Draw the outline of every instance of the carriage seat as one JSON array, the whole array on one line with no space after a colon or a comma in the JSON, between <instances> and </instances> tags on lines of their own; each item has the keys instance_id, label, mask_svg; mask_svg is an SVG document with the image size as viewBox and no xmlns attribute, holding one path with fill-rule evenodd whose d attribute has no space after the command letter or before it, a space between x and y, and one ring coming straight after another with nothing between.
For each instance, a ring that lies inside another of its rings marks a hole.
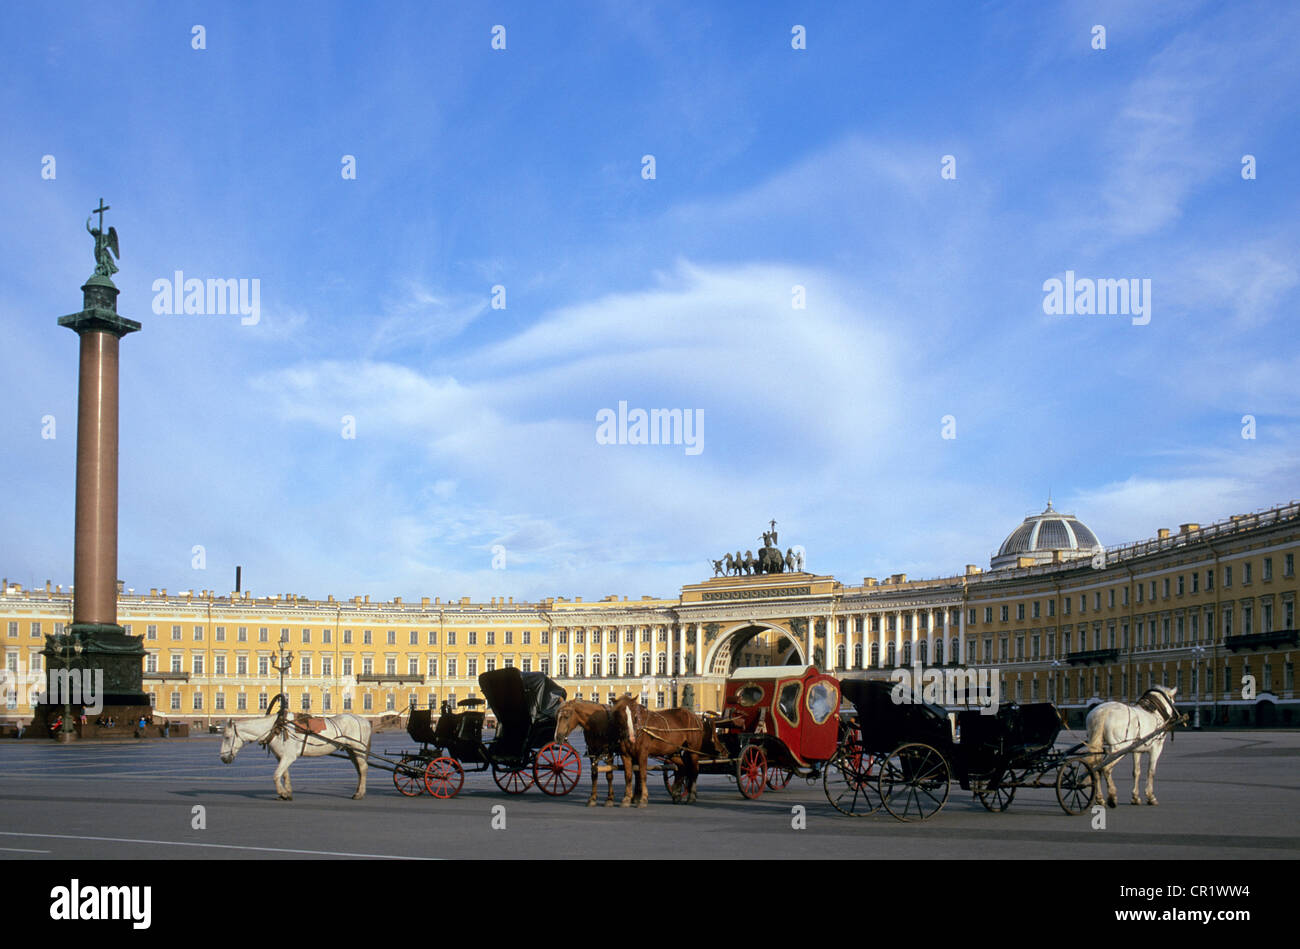
<instances>
[{"instance_id":1,"label":"carriage seat","mask_svg":"<svg viewBox=\"0 0 1300 949\"><path fill-rule=\"evenodd\" d=\"M325 729L325 719L322 717L312 717L302 713L295 715L295 724L301 729L309 731L315 734L321 734Z\"/></svg>"}]
</instances>

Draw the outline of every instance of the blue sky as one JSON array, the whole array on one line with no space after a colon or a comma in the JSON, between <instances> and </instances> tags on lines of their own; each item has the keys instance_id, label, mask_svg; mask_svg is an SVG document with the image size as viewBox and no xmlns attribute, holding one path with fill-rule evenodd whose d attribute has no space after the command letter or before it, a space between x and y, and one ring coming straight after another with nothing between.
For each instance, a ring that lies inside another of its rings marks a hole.
<instances>
[{"instance_id":1,"label":"blue sky","mask_svg":"<svg viewBox=\"0 0 1300 949\"><path fill-rule=\"evenodd\" d=\"M146 4L15 8L0 92L8 145L0 150L1 270L0 440L5 456L0 572L19 582L71 582L77 343L54 319L75 310L93 263L82 221L102 194L122 241L119 311L145 324L122 344L120 573L129 586L230 590L237 562L253 592L420 597L666 595L709 574L705 558L755 546L770 517L813 569L853 583L866 575L946 576L987 558L1049 492L1112 545L1296 498L1296 332L1300 8L1291 3L382 4ZM1152 321L1043 313L1043 282L1070 270L1082 277L1151 279ZM154 315L152 283L181 269L187 277L260 280L260 322L218 315ZM597 444L596 412L618 406L702 410L705 447ZM806 27L807 49L791 49L793 25ZM506 309L490 308L492 286L506 287ZM956 179L940 177L942 155L955 156ZM206 571L191 568L193 545L206 548ZM490 48L495 24L506 27L506 50ZM356 180L340 175L343 155L356 156ZM192 25L205 26L206 49L191 48ZM1256 156L1258 178L1241 177L1245 154ZM791 307L793 285L806 287L806 309ZM1106 26L1106 49L1091 48L1095 24ZM41 438L43 416L55 416L57 438ZM641 177L644 154L655 155L656 179ZM943 416L956 418L956 439L941 438ZM1256 438L1241 438L1245 414L1256 417Z\"/></svg>"}]
</instances>

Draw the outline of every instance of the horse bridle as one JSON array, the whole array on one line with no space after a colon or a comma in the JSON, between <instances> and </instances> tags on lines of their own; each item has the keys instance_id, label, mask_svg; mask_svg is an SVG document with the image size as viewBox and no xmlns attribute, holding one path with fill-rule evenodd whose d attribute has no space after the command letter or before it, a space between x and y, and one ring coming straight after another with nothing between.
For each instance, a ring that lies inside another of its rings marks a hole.
<instances>
[{"instance_id":1,"label":"horse bridle","mask_svg":"<svg viewBox=\"0 0 1300 949\"><path fill-rule=\"evenodd\" d=\"M1168 694L1159 689L1150 688L1140 698L1137 703L1139 707L1149 707L1142 705L1151 695L1162 701L1152 701L1148 704L1159 706L1159 708L1149 708L1150 711L1157 712L1162 715L1166 723L1178 719L1178 711L1175 704Z\"/></svg>"}]
</instances>

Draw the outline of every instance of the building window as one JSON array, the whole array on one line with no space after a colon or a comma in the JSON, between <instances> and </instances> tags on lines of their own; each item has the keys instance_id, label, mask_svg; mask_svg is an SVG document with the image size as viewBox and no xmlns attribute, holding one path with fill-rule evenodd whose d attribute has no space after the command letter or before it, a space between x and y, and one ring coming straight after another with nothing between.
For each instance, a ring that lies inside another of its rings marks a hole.
<instances>
[{"instance_id":1,"label":"building window","mask_svg":"<svg viewBox=\"0 0 1300 949\"><path fill-rule=\"evenodd\" d=\"M428 677L432 678L437 676L438 661L436 657L429 657L427 661L427 673Z\"/></svg>"},{"instance_id":2,"label":"building window","mask_svg":"<svg viewBox=\"0 0 1300 949\"><path fill-rule=\"evenodd\" d=\"M265 711L268 706L268 694L262 691L259 695L259 700L258 707L260 711Z\"/></svg>"},{"instance_id":3,"label":"building window","mask_svg":"<svg viewBox=\"0 0 1300 949\"><path fill-rule=\"evenodd\" d=\"M427 645L437 645L437 630L429 630L427 633Z\"/></svg>"},{"instance_id":4,"label":"building window","mask_svg":"<svg viewBox=\"0 0 1300 949\"><path fill-rule=\"evenodd\" d=\"M171 635L172 640L177 641L182 640L182 627L178 624L172 626Z\"/></svg>"},{"instance_id":5,"label":"building window","mask_svg":"<svg viewBox=\"0 0 1300 949\"><path fill-rule=\"evenodd\" d=\"M418 645L419 636L418 635L418 630L409 630L409 645Z\"/></svg>"},{"instance_id":6,"label":"building window","mask_svg":"<svg viewBox=\"0 0 1300 949\"><path fill-rule=\"evenodd\" d=\"M239 692L236 697L236 710L242 712L247 710L247 693Z\"/></svg>"},{"instance_id":7,"label":"building window","mask_svg":"<svg viewBox=\"0 0 1300 949\"><path fill-rule=\"evenodd\" d=\"M353 675L353 658L349 656L342 658L342 675L346 677Z\"/></svg>"},{"instance_id":8,"label":"building window","mask_svg":"<svg viewBox=\"0 0 1300 949\"><path fill-rule=\"evenodd\" d=\"M1284 557L1284 577L1290 577L1294 576L1294 554L1286 554Z\"/></svg>"},{"instance_id":9,"label":"building window","mask_svg":"<svg viewBox=\"0 0 1300 949\"><path fill-rule=\"evenodd\" d=\"M146 657L146 662L145 669L146 673L157 673L157 653L149 652Z\"/></svg>"},{"instance_id":10,"label":"building window","mask_svg":"<svg viewBox=\"0 0 1300 949\"><path fill-rule=\"evenodd\" d=\"M1009 618L1009 607L1006 605L1002 605L1000 611L1000 618L1001 622L1007 622Z\"/></svg>"},{"instance_id":11,"label":"building window","mask_svg":"<svg viewBox=\"0 0 1300 949\"><path fill-rule=\"evenodd\" d=\"M327 627L322 630L322 642L328 644L332 642L332 630Z\"/></svg>"},{"instance_id":12,"label":"building window","mask_svg":"<svg viewBox=\"0 0 1300 949\"><path fill-rule=\"evenodd\" d=\"M527 630L523 630L521 634L522 640L521 640L523 645L531 645L531 631Z\"/></svg>"},{"instance_id":13,"label":"building window","mask_svg":"<svg viewBox=\"0 0 1300 949\"><path fill-rule=\"evenodd\" d=\"M396 641L396 630L387 630L387 645L395 645ZM391 702L391 695L390 700Z\"/></svg>"},{"instance_id":14,"label":"building window","mask_svg":"<svg viewBox=\"0 0 1300 949\"><path fill-rule=\"evenodd\" d=\"M219 691L215 693L214 702L214 707L216 711L225 711L225 697L223 692Z\"/></svg>"},{"instance_id":15,"label":"building window","mask_svg":"<svg viewBox=\"0 0 1300 949\"><path fill-rule=\"evenodd\" d=\"M269 675L269 657L263 656L258 656L258 675L264 677Z\"/></svg>"},{"instance_id":16,"label":"building window","mask_svg":"<svg viewBox=\"0 0 1300 949\"><path fill-rule=\"evenodd\" d=\"M1273 579L1272 561L1272 557L1263 558L1262 571L1262 580L1269 581Z\"/></svg>"},{"instance_id":17,"label":"building window","mask_svg":"<svg viewBox=\"0 0 1300 949\"><path fill-rule=\"evenodd\" d=\"M373 657L363 657L362 662L362 675L369 676L373 674Z\"/></svg>"},{"instance_id":18,"label":"building window","mask_svg":"<svg viewBox=\"0 0 1300 949\"><path fill-rule=\"evenodd\" d=\"M1232 569L1231 565L1224 565L1224 578L1223 585L1226 589L1232 586Z\"/></svg>"},{"instance_id":19,"label":"building window","mask_svg":"<svg viewBox=\"0 0 1300 949\"><path fill-rule=\"evenodd\" d=\"M302 643L311 643L311 632L310 628L302 628Z\"/></svg>"},{"instance_id":20,"label":"building window","mask_svg":"<svg viewBox=\"0 0 1300 949\"><path fill-rule=\"evenodd\" d=\"M352 696L349 692L345 692L343 698L343 711L351 711L353 707L353 701Z\"/></svg>"},{"instance_id":21,"label":"building window","mask_svg":"<svg viewBox=\"0 0 1300 949\"><path fill-rule=\"evenodd\" d=\"M419 662L418 657L412 657L408 659L408 675L412 677L418 676L418 668Z\"/></svg>"},{"instance_id":22,"label":"building window","mask_svg":"<svg viewBox=\"0 0 1300 949\"><path fill-rule=\"evenodd\" d=\"M396 675L396 658L385 658L385 674L391 676Z\"/></svg>"},{"instance_id":23,"label":"building window","mask_svg":"<svg viewBox=\"0 0 1300 949\"><path fill-rule=\"evenodd\" d=\"M279 642L284 643L289 643L289 628L281 628L279 638Z\"/></svg>"},{"instance_id":24,"label":"building window","mask_svg":"<svg viewBox=\"0 0 1300 949\"><path fill-rule=\"evenodd\" d=\"M259 642L268 642L269 631L267 627L260 627L259 630Z\"/></svg>"},{"instance_id":25,"label":"building window","mask_svg":"<svg viewBox=\"0 0 1300 949\"><path fill-rule=\"evenodd\" d=\"M447 676L451 678L457 678L457 660L454 656L446 660L447 670Z\"/></svg>"},{"instance_id":26,"label":"building window","mask_svg":"<svg viewBox=\"0 0 1300 949\"><path fill-rule=\"evenodd\" d=\"M202 692L196 689L192 696L192 707L194 711L201 711L203 708L203 699Z\"/></svg>"},{"instance_id":27,"label":"building window","mask_svg":"<svg viewBox=\"0 0 1300 949\"><path fill-rule=\"evenodd\" d=\"M496 661L493 657L485 660L486 670L488 672L496 670Z\"/></svg>"},{"instance_id":28,"label":"building window","mask_svg":"<svg viewBox=\"0 0 1300 949\"><path fill-rule=\"evenodd\" d=\"M1242 580L1243 584L1250 584L1252 581L1252 565L1249 561L1243 562L1243 575Z\"/></svg>"},{"instance_id":29,"label":"building window","mask_svg":"<svg viewBox=\"0 0 1300 949\"><path fill-rule=\"evenodd\" d=\"M312 663L311 657L307 656L301 657L301 676L306 677L311 677Z\"/></svg>"},{"instance_id":30,"label":"building window","mask_svg":"<svg viewBox=\"0 0 1300 949\"><path fill-rule=\"evenodd\" d=\"M363 693L363 711L369 711L373 710L373 698L370 692Z\"/></svg>"},{"instance_id":31,"label":"building window","mask_svg":"<svg viewBox=\"0 0 1300 949\"><path fill-rule=\"evenodd\" d=\"M495 631L486 631L486 645L495 645Z\"/></svg>"},{"instance_id":32,"label":"building window","mask_svg":"<svg viewBox=\"0 0 1300 949\"><path fill-rule=\"evenodd\" d=\"M248 632L247 627L238 627L237 632L237 640L240 642L247 642L248 636Z\"/></svg>"},{"instance_id":33,"label":"building window","mask_svg":"<svg viewBox=\"0 0 1300 949\"><path fill-rule=\"evenodd\" d=\"M1252 620L1252 604L1248 601L1242 604L1242 631L1243 635L1251 635L1253 631Z\"/></svg>"},{"instance_id":34,"label":"building window","mask_svg":"<svg viewBox=\"0 0 1300 949\"><path fill-rule=\"evenodd\" d=\"M456 630L450 630L446 632L447 645L452 646L457 644Z\"/></svg>"},{"instance_id":35,"label":"building window","mask_svg":"<svg viewBox=\"0 0 1300 949\"><path fill-rule=\"evenodd\" d=\"M350 629L343 629L343 644L352 644L353 640L353 631Z\"/></svg>"},{"instance_id":36,"label":"building window","mask_svg":"<svg viewBox=\"0 0 1300 949\"><path fill-rule=\"evenodd\" d=\"M1023 603L1017 603L1017 620L1020 621L1025 619L1025 608Z\"/></svg>"},{"instance_id":37,"label":"building window","mask_svg":"<svg viewBox=\"0 0 1300 949\"><path fill-rule=\"evenodd\" d=\"M222 655L214 656L214 673L219 676L224 675L226 671L226 656Z\"/></svg>"},{"instance_id":38,"label":"building window","mask_svg":"<svg viewBox=\"0 0 1300 949\"><path fill-rule=\"evenodd\" d=\"M173 691L170 695L170 706L171 710L177 711L181 710L181 693L178 691Z\"/></svg>"},{"instance_id":39,"label":"building window","mask_svg":"<svg viewBox=\"0 0 1300 949\"><path fill-rule=\"evenodd\" d=\"M204 657L201 653L192 657L193 674L198 675L202 675L204 671Z\"/></svg>"},{"instance_id":40,"label":"building window","mask_svg":"<svg viewBox=\"0 0 1300 949\"><path fill-rule=\"evenodd\" d=\"M363 636L362 645L372 645L372 630L366 629L363 632Z\"/></svg>"},{"instance_id":41,"label":"building window","mask_svg":"<svg viewBox=\"0 0 1300 949\"><path fill-rule=\"evenodd\" d=\"M332 709L331 693L327 690L322 691L322 711L326 712L330 712Z\"/></svg>"},{"instance_id":42,"label":"building window","mask_svg":"<svg viewBox=\"0 0 1300 949\"><path fill-rule=\"evenodd\" d=\"M244 655L236 656L236 674L240 676L247 676L248 661L248 657Z\"/></svg>"},{"instance_id":43,"label":"building window","mask_svg":"<svg viewBox=\"0 0 1300 949\"><path fill-rule=\"evenodd\" d=\"M476 678L478 674L478 660L472 658L467 660L467 676L471 678Z\"/></svg>"},{"instance_id":44,"label":"building window","mask_svg":"<svg viewBox=\"0 0 1300 949\"><path fill-rule=\"evenodd\" d=\"M477 644L477 630L469 630L467 636L467 643L472 646Z\"/></svg>"}]
</instances>

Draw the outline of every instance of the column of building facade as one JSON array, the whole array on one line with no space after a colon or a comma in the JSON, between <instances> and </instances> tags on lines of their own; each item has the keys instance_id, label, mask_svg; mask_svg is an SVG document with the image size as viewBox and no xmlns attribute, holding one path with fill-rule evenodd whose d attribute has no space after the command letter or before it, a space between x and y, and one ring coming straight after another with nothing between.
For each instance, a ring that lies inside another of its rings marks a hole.
<instances>
[{"instance_id":1,"label":"column of building facade","mask_svg":"<svg viewBox=\"0 0 1300 949\"><path fill-rule=\"evenodd\" d=\"M703 624L698 622L694 624L695 628L695 659L694 663L695 675L699 676L703 674Z\"/></svg>"},{"instance_id":2,"label":"column of building facade","mask_svg":"<svg viewBox=\"0 0 1300 949\"><path fill-rule=\"evenodd\" d=\"M903 611L897 608L894 612L896 623L895 621L894 642L895 646L894 657L894 665L902 664L903 652Z\"/></svg>"},{"instance_id":3,"label":"column of building facade","mask_svg":"<svg viewBox=\"0 0 1300 949\"><path fill-rule=\"evenodd\" d=\"M670 636L675 637L677 648L677 661L676 666L677 674L686 675L687 671L685 658L686 654L685 649L685 624L678 623L670 624Z\"/></svg>"},{"instance_id":4,"label":"column of building facade","mask_svg":"<svg viewBox=\"0 0 1300 949\"><path fill-rule=\"evenodd\" d=\"M929 611L926 641L927 646L926 655L926 665L933 665L935 662L935 645L936 623L936 610L932 607Z\"/></svg>"},{"instance_id":5,"label":"column of building facade","mask_svg":"<svg viewBox=\"0 0 1300 949\"><path fill-rule=\"evenodd\" d=\"M657 663L658 653L658 635L660 627L655 625L649 625L650 635L650 676L658 676L658 667Z\"/></svg>"},{"instance_id":6,"label":"column of building facade","mask_svg":"<svg viewBox=\"0 0 1300 949\"><path fill-rule=\"evenodd\" d=\"M965 665L967 661L966 627L966 610L964 602L959 610L958 625L958 661L960 665Z\"/></svg>"},{"instance_id":7,"label":"column of building facade","mask_svg":"<svg viewBox=\"0 0 1300 949\"><path fill-rule=\"evenodd\" d=\"M809 616L807 619L806 644L805 642L806 649L805 653L806 659L806 664L812 664L815 656L814 649L814 641L815 617Z\"/></svg>"},{"instance_id":8,"label":"column of building facade","mask_svg":"<svg viewBox=\"0 0 1300 949\"><path fill-rule=\"evenodd\" d=\"M828 613L825 619L825 646L826 652L825 667L832 670L836 669L837 649L839 642L837 620L833 613Z\"/></svg>"}]
</instances>

